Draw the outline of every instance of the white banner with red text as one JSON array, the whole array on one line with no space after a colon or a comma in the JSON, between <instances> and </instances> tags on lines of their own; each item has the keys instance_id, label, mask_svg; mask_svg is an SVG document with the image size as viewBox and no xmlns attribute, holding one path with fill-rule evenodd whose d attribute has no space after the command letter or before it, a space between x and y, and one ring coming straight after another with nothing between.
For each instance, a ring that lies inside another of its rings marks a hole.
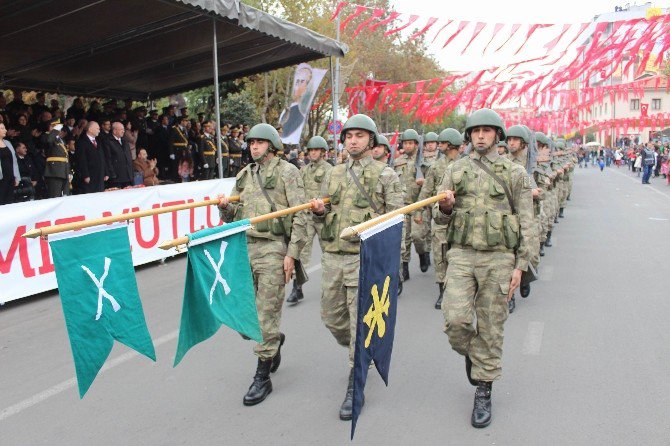
<instances>
[{"instance_id":1,"label":"white banner with red text","mask_svg":"<svg viewBox=\"0 0 670 446\"><path fill-rule=\"evenodd\" d=\"M29 239L21 236L31 229L131 212L201 201L216 197L220 193L229 194L236 179L230 178L114 191L27 202L0 206L0 304L57 288L56 277L47 240L41 238ZM133 260L135 266L172 256L157 246L163 241L176 238L195 231L221 224L216 206L206 206L193 209L140 218L129 222L129 234ZM96 246L81 246L85 250L95 250Z\"/></svg>"}]
</instances>

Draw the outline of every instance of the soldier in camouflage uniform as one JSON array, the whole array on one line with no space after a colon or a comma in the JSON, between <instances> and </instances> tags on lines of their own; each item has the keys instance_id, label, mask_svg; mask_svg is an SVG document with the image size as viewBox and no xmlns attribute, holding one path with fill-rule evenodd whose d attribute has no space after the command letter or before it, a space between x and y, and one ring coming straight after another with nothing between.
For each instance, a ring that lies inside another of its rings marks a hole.
<instances>
[{"instance_id":1,"label":"soldier in camouflage uniform","mask_svg":"<svg viewBox=\"0 0 670 446\"><path fill-rule=\"evenodd\" d=\"M421 264L421 271L425 272L430 264L430 253L432 248L431 227L431 217L424 218L424 212L418 211L413 214L413 220L411 228L411 239L415 246L424 246L426 251L425 258ZM423 183L421 189L425 183L425 179L431 166L438 160L438 135L434 132L427 132L424 138L424 148L420 166Z\"/></svg>"},{"instance_id":2,"label":"soldier in camouflage uniform","mask_svg":"<svg viewBox=\"0 0 670 446\"><path fill-rule=\"evenodd\" d=\"M373 148L372 152L372 156L375 160L383 163L388 165L393 164L390 162L391 158L391 149L390 144L387 138L380 134L377 137L377 145Z\"/></svg>"},{"instance_id":3,"label":"soldier in camouflage uniform","mask_svg":"<svg viewBox=\"0 0 670 446\"><path fill-rule=\"evenodd\" d=\"M505 139L505 129L501 117L491 109L481 109L472 113L466 121L466 136L472 142L473 150L469 157L462 158L448 166L438 190L447 192L447 197L434 206L434 218L440 224L448 223L447 240L449 247L447 254L448 264L442 308L445 319L445 331L454 350L465 357L467 377L477 387L471 421L473 427L485 427L491 422L491 396L492 382L500 378L504 322L508 316L508 303L521 280L522 272L527 270L529 254L534 248L532 189L529 176L522 167L499 155L496 146L500 139Z\"/></svg>"},{"instance_id":4,"label":"soldier in camouflage uniform","mask_svg":"<svg viewBox=\"0 0 670 446\"><path fill-rule=\"evenodd\" d=\"M383 163L375 161L370 155L370 151L376 144L377 129L374 121L367 116L358 114L348 119L341 132L341 140L350 156L346 163L335 165L326 175L322 184L322 197L330 197L330 203L325 206L322 199L313 200L314 217L316 221L323 222L322 238L325 246L322 262L323 270L321 313L322 319L339 344L349 348L349 382L345 398L341 406L339 415L341 420L350 420L352 416L353 392L353 366L356 332L360 242L341 239L340 234L345 227L353 226L380 215L402 207L403 201L400 181L394 171Z\"/></svg>"},{"instance_id":5,"label":"soldier in camouflage uniform","mask_svg":"<svg viewBox=\"0 0 670 446\"><path fill-rule=\"evenodd\" d=\"M399 177L404 190L404 201L405 205L411 204L417 201L424 179L422 175L419 179L417 173L418 160L419 134L413 129L408 129L403 132L400 139L404 153L394 161L394 166L395 170ZM411 254L413 215L407 214L404 221L403 234L402 265L402 281L409 280L409 272L408 265L410 260ZM430 264L430 245L426 243L424 239L418 239L413 242L420 259L420 267L422 272L426 272Z\"/></svg>"},{"instance_id":6,"label":"soldier in camouflage uniform","mask_svg":"<svg viewBox=\"0 0 670 446\"><path fill-rule=\"evenodd\" d=\"M541 172L542 181L538 183L543 189L545 193L545 197L542 202L541 211L543 215L542 222L542 228L540 234L540 257L545 255L544 247L551 247L551 236L557 211L557 197L556 182L558 174L554 169L552 165L552 156L550 142L549 138L542 132L535 133L539 153L538 160L538 168Z\"/></svg>"},{"instance_id":7,"label":"soldier in camouflage uniform","mask_svg":"<svg viewBox=\"0 0 670 446\"><path fill-rule=\"evenodd\" d=\"M307 146L309 163L301 169L301 174L305 189L305 194L308 199L317 198L321 197L321 184L327 173L333 166L324 159L328 148L327 142L320 136L314 136L308 141ZM308 219L307 224L307 239L305 245L301 251L299 258L299 262L305 267L310 264L314 236L317 235L322 253L324 250L324 244L320 236L323 224L316 222L312 219ZM293 281L293 289L286 302L291 305L295 305L304 298L302 286L297 279Z\"/></svg>"},{"instance_id":8,"label":"soldier in camouflage uniform","mask_svg":"<svg viewBox=\"0 0 670 446\"><path fill-rule=\"evenodd\" d=\"M439 194L438 186L448 166L459 158L459 149L463 142L462 135L455 129L449 128L442 131L438 137L438 147L443 156L439 157L429 168L425 177L425 181L423 185L418 199L422 200ZM432 237L432 249L435 266L436 280L439 289L438 296L435 306L436 309L441 309L447 265L446 258L447 243L446 238L446 232L447 226L433 222ZM432 207L426 207L419 214L424 221L430 221L432 218Z\"/></svg>"},{"instance_id":9,"label":"soldier in camouflage uniform","mask_svg":"<svg viewBox=\"0 0 670 446\"><path fill-rule=\"evenodd\" d=\"M280 331L280 325L285 283L290 279L300 252L304 245L306 237L306 212L299 212L283 218L258 223L247 231L248 251L256 296L256 303L263 342L255 346L254 350L258 358L257 370L253 382L243 400L245 405L254 405L263 401L272 390L270 373L276 371L281 361L281 347L286 337ZM221 196L219 207L222 220L228 222L250 218L305 203L306 201L302 179L299 170L293 165L274 155L283 145L276 130L268 124L258 124L251 129L246 137L254 161L238 173L233 194L240 195L239 203L229 203L225 196Z\"/></svg>"}]
</instances>

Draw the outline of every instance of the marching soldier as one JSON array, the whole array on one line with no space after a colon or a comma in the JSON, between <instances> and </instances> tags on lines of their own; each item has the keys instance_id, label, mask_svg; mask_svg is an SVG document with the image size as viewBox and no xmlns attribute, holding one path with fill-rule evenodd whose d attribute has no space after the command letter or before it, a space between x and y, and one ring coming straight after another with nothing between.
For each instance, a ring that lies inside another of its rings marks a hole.
<instances>
[{"instance_id":1,"label":"marching soldier","mask_svg":"<svg viewBox=\"0 0 670 446\"><path fill-rule=\"evenodd\" d=\"M199 150L203 158L203 180L209 180L215 178L217 149L215 140L214 125L211 121L206 121L203 127L203 133L200 137L199 142Z\"/></svg>"},{"instance_id":2,"label":"marching soldier","mask_svg":"<svg viewBox=\"0 0 670 446\"><path fill-rule=\"evenodd\" d=\"M377 137L377 144L372 150L372 157L377 161L381 162L385 164L390 165L391 155L392 154L389 141L384 135L379 134Z\"/></svg>"},{"instance_id":3,"label":"marching soldier","mask_svg":"<svg viewBox=\"0 0 670 446\"><path fill-rule=\"evenodd\" d=\"M306 236L306 212L299 212L293 215L257 224L247 231L248 249L256 296L256 303L263 342L254 347L258 362L253 382L243 400L244 405L250 406L262 402L272 390L270 375L278 369L281 359L280 349L286 337L280 331L280 325L285 285L290 279L300 252L304 245ZM240 171L236 179L235 191L240 197L239 203L229 203L227 197L221 195L219 205L221 217L226 222L250 218L305 203L305 197L302 179L297 168L274 154L283 146L276 129L267 124L256 124L246 136L254 162Z\"/></svg>"},{"instance_id":4,"label":"marching soldier","mask_svg":"<svg viewBox=\"0 0 670 446\"><path fill-rule=\"evenodd\" d=\"M439 194L438 186L448 166L459 158L459 149L463 142L462 136L456 129L448 128L441 132L437 140L439 150L444 156L440 157L429 167L418 200L422 200ZM446 260L446 252L447 248L446 233L447 226L434 222L432 233L432 248L435 265L436 281L439 289L438 296L435 306L436 309L441 309L447 265ZM430 222L432 213L430 207L427 207L419 214L424 221Z\"/></svg>"},{"instance_id":5,"label":"marching soldier","mask_svg":"<svg viewBox=\"0 0 670 446\"><path fill-rule=\"evenodd\" d=\"M469 115L466 124L466 137L472 144L473 150L470 156L458 160L447 168L439 189L447 192L447 197L435 205L434 213L437 223L448 223L447 240L450 247L447 253L448 263L442 307L445 319L445 331L454 350L465 357L467 377L476 388L471 424L478 428L487 426L491 420L491 398L492 382L500 378L504 322L508 316L508 302L521 280L522 272L528 268L528 259L534 248L532 193L530 179L524 169L498 154L496 145L505 135L505 128L499 115L491 109L480 109Z\"/></svg>"},{"instance_id":6,"label":"marching soldier","mask_svg":"<svg viewBox=\"0 0 670 446\"><path fill-rule=\"evenodd\" d=\"M43 145L46 146L46 165L44 175L48 198L60 197L68 194L69 189L68 185L69 181L70 166L68 152L65 142L60 138L60 132L63 126L58 118L50 120L49 131L41 136Z\"/></svg>"},{"instance_id":7,"label":"marching soldier","mask_svg":"<svg viewBox=\"0 0 670 446\"><path fill-rule=\"evenodd\" d=\"M534 235L538 238L536 242L538 250L530 253L530 257L527 259L536 269L539 264L539 243L540 210L541 190L537 185L534 171L536 170L535 161L535 155L530 146L531 140L530 131L520 125L514 125L509 128L506 133L507 138L508 155L508 159L524 168L527 173L530 171L534 175L529 175L532 187L534 226ZM520 293L523 298L527 297L530 293L530 284L520 285ZM510 301L510 312L514 312L515 304L514 295Z\"/></svg>"},{"instance_id":8,"label":"marching soldier","mask_svg":"<svg viewBox=\"0 0 670 446\"><path fill-rule=\"evenodd\" d=\"M403 199L400 182L394 171L383 163L375 161L370 155L371 149L377 145L377 126L369 116L359 114L349 118L343 127L341 140L349 154L349 159L344 163L336 165L326 174L322 184L322 196L330 197L330 203L326 206L321 198L313 200L314 219L323 223L322 237L325 250L322 257L323 275L322 288L321 311L322 319L339 344L349 348L349 378L347 392L339 412L340 420L350 420L352 416L353 394L353 368L356 331L360 241L350 241L339 238L344 228L361 223L377 216L402 207Z\"/></svg>"},{"instance_id":9,"label":"marching soldier","mask_svg":"<svg viewBox=\"0 0 670 446\"><path fill-rule=\"evenodd\" d=\"M418 160L419 136L417 132L413 129L407 129L402 134L400 139L402 148L404 153L394 161L394 167L404 188L404 204L408 205L417 201L424 178L417 178L417 173L419 164ZM404 220L403 235L402 266L402 281L409 280L409 271L408 267L411 255L413 215L406 215ZM415 248L420 259L420 267L422 272L426 272L430 264L430 248L423 239L414 240Z\"/></svg>"},{"instance_id":10,"label":"marching soldier","mask_svg":"<svg viewBox=\"0 0 670 446\"><path fill-rule=\"evenodd\" d=\"M425 259L421 264L421 271L425 272L430 264L430 254L432 246L431 229L431 223L430 218L424 218L423 212L418 211L414 214L411 232L411 239L415 246L425 246ZM424 138L424 146L420 164L421 176L424 185L430 167L435 163L438 158L438 135L434 132L427 132Z\"/></svg>"},{"instance_id":11,"label":"marching soldier","mask_svg":"<svg viewBox=\"0 0 670 446\"><path fill-rule=\"evenodd\" d=\"M553 227L553 216L552 218L554 195L554 181L555 175L550 166L551 159L550 154L550 149L546 142L546 136L537 131L536 138L538 149L538 155L536 173L536 181L542 192L541 194L542 198L540 209L540 228L539 233L540 249L539 254L542 258L545 254L544 248L548 233Z\"/></svg>"},{"instance_id":12,"label":"marching soldier","mask_svg":"<svg viewBox=\"0 0 670 446\"><path fill-rule=\"evenodd\" d=\"M327 173L332 169L332 165L325 160L325 156L328 149L327 141L320 136L314 136L308 141L307 145L309 164L302 168L301 173L305 189L305 194L308 199L317 198L321 197L321 191L322 183ZM302 266L306 266L310 264L313 241L315 235L317 236L322 252L324 251L324 244L321 238L322 223L314 221L313 219L308 219L306 228L307 232L307 238L306 243L300 253L299 260ZM287 299L287 303L294 305L304 298L302 290L302 284L298 284L298 280L293 280L293 290Z\"/></svg>"},{"instance_id":13,"label":"marching soldier","mask_svg":"<svg viewBox=\"0 0 670 446\"><path fill-rule=\"evenodd\" d=\"M178 166L182 159L183 155L188 147L189 141L187 134L187 128L189 124L188 117L184 115L179 118L178 123L173 126L170 131L168 151L170 160L171 170L171 175L175 181L178 177Z\"/></svg>"}]
</instances>

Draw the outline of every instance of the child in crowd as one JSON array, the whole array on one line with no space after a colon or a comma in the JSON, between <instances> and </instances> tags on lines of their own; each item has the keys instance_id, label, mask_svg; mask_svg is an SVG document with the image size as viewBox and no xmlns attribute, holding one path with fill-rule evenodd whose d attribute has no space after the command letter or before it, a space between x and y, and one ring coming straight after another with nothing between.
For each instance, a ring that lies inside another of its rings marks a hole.
<instances>
[{"instance_id":1,"label":"child in crowd","mask_svg":"<svg viewBox=\"0 0 670 446\"><path fill-rule=\"evenodd\" d=\"M182 181L183 182L189 182L193 174L193 160L192 155L190 149L187 149L184 153L181 161L178 167L178 174Z\"/></svg>"}]
</instances>

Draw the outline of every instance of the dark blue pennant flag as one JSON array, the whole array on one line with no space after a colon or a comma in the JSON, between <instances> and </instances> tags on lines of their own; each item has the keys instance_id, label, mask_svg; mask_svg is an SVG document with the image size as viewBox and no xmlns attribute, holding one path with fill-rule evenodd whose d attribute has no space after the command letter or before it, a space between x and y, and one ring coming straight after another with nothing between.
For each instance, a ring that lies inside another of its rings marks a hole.
<instances>
[{"instance_id":1,"label":"dark blue pennant flag","mask_svg":"<svg viewBox=\"0 0 670 446\"><path fill-rule=\"evenodd\" d=\"M353 439L355 428L362 406L369 365L373 360L377 370L387 386L395 328L397 303L403 216L401 215L361 233L360 266L358 292L358 311L354 365L353 407L351 437Z\"/></svg>"}]
</instances>

